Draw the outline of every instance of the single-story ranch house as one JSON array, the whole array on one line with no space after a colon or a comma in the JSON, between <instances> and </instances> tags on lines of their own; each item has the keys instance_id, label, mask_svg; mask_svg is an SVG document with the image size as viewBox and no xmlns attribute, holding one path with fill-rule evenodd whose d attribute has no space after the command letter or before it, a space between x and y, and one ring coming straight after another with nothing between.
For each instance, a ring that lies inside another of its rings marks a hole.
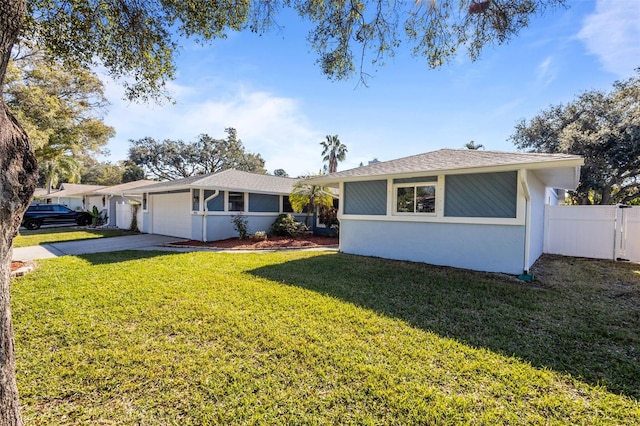
<instances>
[{"instance_id":1,"label":"single-story ranch house","mask_svg":"<svg viewBox=\"0 0 640 426\"><path fill-rule=\"evenodd\" d=\"M136 188L134 192L142 194L142 232L172 236L202 241L214 241L239 236L231 220L234 216L241 214L247 219L249 232L268 231L279 214L292 212L288 197L298 180L270 175L252 173L234 170L226 170L218 173L194 176L167 182ZM296 218L303 221L304 214Z\"/></svg>"},{"instance_id":2,"label":"single-story ranch house","mask_svg":"<svg viewBox=\"0 0 640 426\"><path fill-rule=\"evenodd\" d=\"M340 199L338 217L340 221L340 252L412 261L484 271L517 274L526 273L543 251L545 204L557 204L559 189L574 189L578 186L580 166L584 163L582 158L574 155L444 149L374 164L310 179L308 183L339 187Z\"/></svg>"}]
</instances>

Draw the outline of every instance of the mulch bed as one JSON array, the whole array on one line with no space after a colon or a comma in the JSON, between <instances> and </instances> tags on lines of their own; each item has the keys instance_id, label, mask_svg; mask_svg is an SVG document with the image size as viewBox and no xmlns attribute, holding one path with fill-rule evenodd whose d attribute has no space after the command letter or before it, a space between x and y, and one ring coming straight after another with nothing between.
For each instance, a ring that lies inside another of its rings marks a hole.
<instances>
[{"instance_id":1,"label":"mulch bed","mask_svg":"<svg viewBox=\"0 0 640 426\"><path fill-rule=\"evenodd\" d=\"M202 247L217 248L231 250L260 250L271 249L294 248L314 248L332 246L336 246L339 242L338 238L314 235L294 238L273 236L265 240L259 240L232 238L205 243L201 241L193 240L174 242L167 245L178 246Z\"/></svg>"},{"instance_id":2,"label":"mulch bed","mask_svg":"<svg viewBox=\"0 0 640 426\"><path fill-rule=\"evenodd\" d=\"M21 268L22 267L26 266L26 262L22 261L11 261L11 267L10 271L12 272L17 270Z\"/></svg>"}]
</instances>

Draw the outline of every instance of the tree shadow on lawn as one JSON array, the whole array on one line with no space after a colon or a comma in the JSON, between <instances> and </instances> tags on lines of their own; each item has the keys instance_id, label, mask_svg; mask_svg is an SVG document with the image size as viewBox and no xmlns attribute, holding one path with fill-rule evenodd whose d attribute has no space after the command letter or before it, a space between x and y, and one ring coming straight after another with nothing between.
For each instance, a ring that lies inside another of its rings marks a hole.
<instances>
[{"instance_id":1,"label":"tree shadow on lawn","mask_svg":"<svg viewBox=\"0 0 640 426\"><path fill-rule=\"evenodd\" d=\"M405 321L413 326L452 338L474 347L482 347L506 356L514 356L538 367L568 373L594 385L603 385L610 391L627 395L638 400L640 395L640 266L628 264L581 259L543 256L540 261L540 278L533 284L523 283L512 277L409 262L396 261L342 254L316 256L255 269L251 273L270 280L311 290ZM580 271L581 277L572 276L573 271Z\"/></svg>"},{"instance_id":2,"label":"tree shadow on lawn","mask_svg":"<svg viewBox=\"0 0 640 426\"><path fill-rule=\"evenodd\" d=\"M134 260L147 259L164 256L184 254L184 252L170 250L135 250L129 249L127 250L113 251L71 255L72 256L85 260L93 265L110 264L130 261Z\"/></svg>"}]
</instances>

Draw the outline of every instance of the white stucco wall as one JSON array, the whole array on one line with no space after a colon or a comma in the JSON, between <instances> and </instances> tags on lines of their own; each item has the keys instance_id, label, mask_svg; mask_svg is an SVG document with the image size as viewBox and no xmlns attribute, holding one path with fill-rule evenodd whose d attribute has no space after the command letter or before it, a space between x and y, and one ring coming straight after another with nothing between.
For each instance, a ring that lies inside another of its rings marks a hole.
<instances>
[{"instance_id":1,"label":"white stucco wall","mask_svg":"<svg viewBox=\"0 0 640 426\"><path fill-rule=\"evenodd\" d=\"M547 189L543 183L539 180L535 174L529 172L528 177L528 182L531 199L530 238L529 264L527 265L527 269L532 266L539 257L543 254L544 246L545 206L547 199Z\"/></svg>"},{"instance_id":2,"label":"white stucco wall","mask_svg":"<svg viewBox=\"0 0 640 426\"><path fill-rule=\"evenodd\" d=\"M463 268L472 270L518 274L523 273L523 266L525 239L525 227L518 225L456 224L439 223L351 220L343 217L340 228L340 250L345 253L421 262L437 265Z\"/></svg>"}]
</instances>

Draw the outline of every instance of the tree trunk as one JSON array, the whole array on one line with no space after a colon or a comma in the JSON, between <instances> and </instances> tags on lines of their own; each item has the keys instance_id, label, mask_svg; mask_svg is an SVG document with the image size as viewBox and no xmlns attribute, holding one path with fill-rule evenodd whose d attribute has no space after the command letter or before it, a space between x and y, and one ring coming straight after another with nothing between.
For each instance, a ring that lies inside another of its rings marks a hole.
<instances>
[{"instance_id":1,"label":"tree trunk","mask_svg":"<svg viewBox=\"0 0 640 426\"><path fill-rule=\"evenodd\" d=\"M10 309L10 269L13 240L17 233L21 220L34 192L37 179L37 166L33 149L25 132L9 112L2 96L0 96L0 426L9 425L22 425L15 376L14 340ZM22 24L26 8L26 0L3 0L0 4L0 93L1 95L12 46L16 40Z\"/></svg>"}]
</instances>

